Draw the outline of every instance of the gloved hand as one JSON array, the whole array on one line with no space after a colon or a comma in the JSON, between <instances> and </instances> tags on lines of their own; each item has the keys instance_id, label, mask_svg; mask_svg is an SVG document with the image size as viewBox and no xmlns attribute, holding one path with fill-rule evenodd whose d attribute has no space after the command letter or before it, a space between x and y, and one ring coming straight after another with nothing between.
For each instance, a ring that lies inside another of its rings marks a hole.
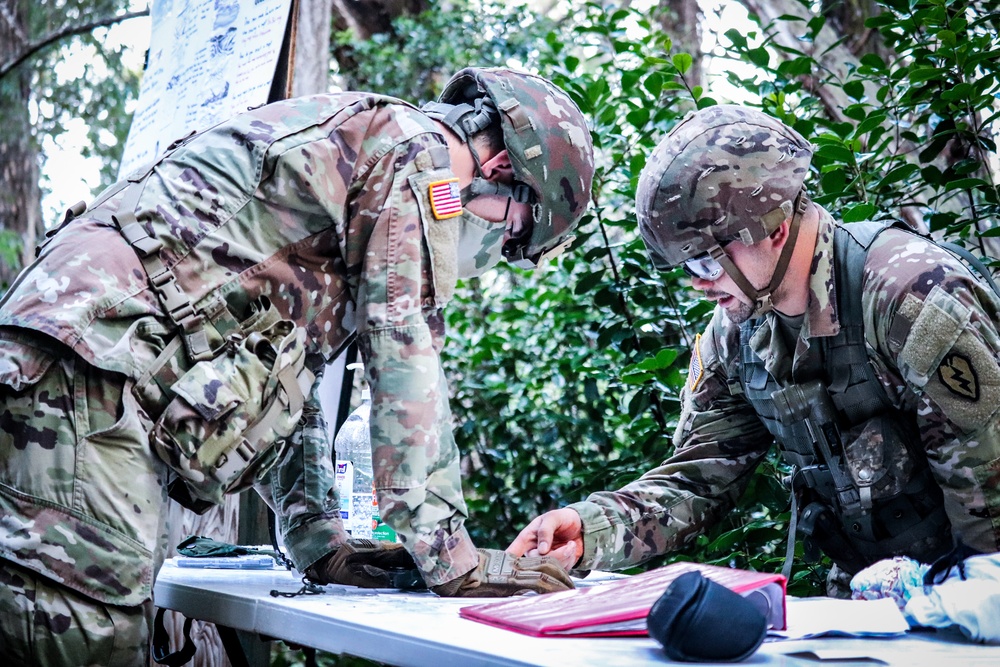
<instances>
[{"instance_id":1,"label":"gloved hand","mask_svg":"<svg viewBox=\"0 0 1000 667\"><path fill-rule=\"evenodd\" d=\"M479 549L479 566L463 576L431 588L435 593L444 597L505 597L527 592L548 593L571 589L575 587L569 575L556 559L550 556L528 557L516 557L503 551L492 549Z\"/></svg>"},{"instance_id":2,"label":"gloved hand","mask_svg":"<svg viewBox=\"0 0 1000 667\"><path fill-rule=\"evenodd\" d=\"M341 584L367 588L400 588L408 590L426 589L412 556L399 544L360 538L349 540L305 570L305 576L313 581L322 584Z\"/></svg>"}]
</instances>

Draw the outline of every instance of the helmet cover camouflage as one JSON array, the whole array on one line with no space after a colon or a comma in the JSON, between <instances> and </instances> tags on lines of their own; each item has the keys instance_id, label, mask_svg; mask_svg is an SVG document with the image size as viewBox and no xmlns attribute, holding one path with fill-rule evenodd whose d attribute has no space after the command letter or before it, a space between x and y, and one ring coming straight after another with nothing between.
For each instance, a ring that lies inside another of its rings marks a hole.
<instances>
[{"instance_id":1,"label":"helmet cover camouflage","mask_svg":"<svg viewBox=\"0 0 1000 667\"><path fill-rule=\"evenodd\" d=\"M642 172L637 189L637 215L640 229L653 265L662 270L677 266L686 260L707 252L721 242L737 239L748 245L760 242L791 216L793 205L802 188L812 156L812 146L797 132L780 121L755 109L732 105L718 105L694 112L682 121L659 143Z\"/></svg>"},{"instance_id":2,"label":"helmet cover camouflage","mask_svg":"<svg viewBox=\"0 0 1000 667\"><path fill-rule=\"evenodd\" d=\"M594 164L593 147L586 121L578 107L564 91L542 77L503 68L467 68L457 73L448 83L439 99L441 103L456 104L487 96L495 103L500 115L504 142L511 161L515 179L529 186L534 193L533 224L530 240L519 252L530 265L536 265L542 255L565 243L578 223L590 201Z\"/></svg>"}]
</instances>

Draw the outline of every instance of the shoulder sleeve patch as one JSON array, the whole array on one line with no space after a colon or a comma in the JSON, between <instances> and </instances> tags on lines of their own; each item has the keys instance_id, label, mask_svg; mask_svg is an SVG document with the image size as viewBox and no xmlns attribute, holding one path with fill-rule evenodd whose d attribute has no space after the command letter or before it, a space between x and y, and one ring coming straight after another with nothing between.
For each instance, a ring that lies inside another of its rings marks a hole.
<instances>
[{"instance_id":1,"label":"shoulder sleeve patch","mask_svg":"<svg viewBox=\"0 0 1000 667\"><path fill-rule=\"evenodd\" d=\"M427 247L429 252L437 307L442 307L453 297L457 274L458 215L462 212L460 203L456 214L442 216L440 210L435 210L433 196L435 184L445 184L446 188L453 182L457 188L458 179L448 170L442 169L411 174L408 178L419 214Z\"/></svg>"},{"instance_id":2,"label":"shoulder sleeve patch","mask_svg":"<svg viewBox=\"0 0 1000 667\"><path fill-rule=\"evenodd\" d=\"M945 356L938 368L938 374L941 382L952 394L974 401L978 401L980 397L979 380L973 364L967 356L957 352L952 352Z\"/></svg>"},{"instance_id":3,"label":"shoulder sleeve patch","mask_svg":"<svg viewBox=\"0 0 1000 667\"><path fill-rule=\"evenodd\" d=\"M429 198L434 219L440 220L452 218L461 215L463 211L460 194L459 181L457 177L431 182L429 186Z\"/></svg>"},{"instance_id":4,"label":"shoulder sleeve patch","mask_svg":"<svg viewBox=\"0 0 1000 667\"><path fill-rule=\"evenodd\" d=\"M970 320L970 310L938 285L932 289L915 319L898 356L898 362L905 378L918 387L925 386L930 376L934 373L944 357L953 347Z\"/></svg>"},{"instance_id":5,"label":"shoulder sleeve patch","mask_svg":"<svg viewBox=\"0 0 1000 667\"><path fill-rule=\"evenodd\" d=\"M701 333L696 335L690 359L688 379L688 387L690 392L694 392L697 388L704 374L704 369L702 361L700 341L701 341Z\"/></svg>"},{"instance_id":6,"label":"shoulder sleeve patch","mask_svg":"<svg viewBox=\"0 0 1000 667\"><path fill-rule=\"evenodd\" d=\"M993 428L1000 403L1000 364L993 349L987 344L971 319L971 309L939 286L932 289L916 317L897 360L899 368L907 382L931 399L930 406L967 437L985 428Z\"/></svg>"}]
</instances>

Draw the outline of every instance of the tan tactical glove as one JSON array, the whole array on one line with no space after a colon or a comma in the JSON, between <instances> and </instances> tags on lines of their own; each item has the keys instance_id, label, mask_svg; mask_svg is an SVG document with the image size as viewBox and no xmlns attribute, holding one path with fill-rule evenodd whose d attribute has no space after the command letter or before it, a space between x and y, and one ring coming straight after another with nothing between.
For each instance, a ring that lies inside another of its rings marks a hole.
<instances>
[{"instance_id":1,"label":"tan tactical glove","mask_svg":"<svg viewBox=\"0 0 1000 667\"><path fill-rule=\"evenodd\" d=\"M530 557L516 557L503 551L491 549L479 549L479 566L462 577L431 587L435 593L444 597L504 597L525 593L548 593L571 589L575 587L569 575L556 559L550 556Z\"/></svg>"},{"instance_id":2,"label":"tan tactical glove","mask_svg":"<svg viewBox=\"0 0 1000 667\"><path fill-rule=\"evenodd\" d=\"M417 590L426 588L412 557L400 544L358 538L349 540L330 554L322 558L305 571L306 578L321 584L341 584L369 588L400 588L408 590Z\"/></svg>"}]
</instances>

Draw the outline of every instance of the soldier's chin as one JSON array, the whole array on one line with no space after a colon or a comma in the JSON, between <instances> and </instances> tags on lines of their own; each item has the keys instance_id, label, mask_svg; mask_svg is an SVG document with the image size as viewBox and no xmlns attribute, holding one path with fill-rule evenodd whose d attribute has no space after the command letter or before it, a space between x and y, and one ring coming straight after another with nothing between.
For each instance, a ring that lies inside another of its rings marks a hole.
<instances>
[{"instance_id":1,"label":"soldier's chin","mask_svg":"<svg viewBox=\"0 0 1000 667\"><path fill-rule=\"evenodd\" d=\"M717 304L722 307L728 319L735 324L741 324L751 318L753 314L753 306L734 297L729 297L721 301Z\"/></svg>"}]
</instances>

